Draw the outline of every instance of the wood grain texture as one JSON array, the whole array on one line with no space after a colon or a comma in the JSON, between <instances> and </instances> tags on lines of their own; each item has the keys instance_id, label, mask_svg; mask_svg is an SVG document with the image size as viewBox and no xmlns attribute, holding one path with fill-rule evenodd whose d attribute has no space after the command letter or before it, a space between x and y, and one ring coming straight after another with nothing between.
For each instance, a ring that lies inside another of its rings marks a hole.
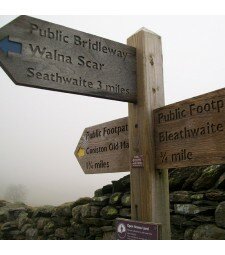
<instances>
[{"instance_id":1,"label":"wood grain texture","mask_svg":"<svg viewBox=\"0 0 225 255\"><path fill-rule=\"evenodd\" d=\"M103 98L121 101L132 102L136 102L136 50L132 47L96 36L27 16L20 16L0 29L0 41L7 37L11 40L22 44L22 53L18 54L11 52L5 53L0 50L0 64L15 84L26 86L63 92Z\"/></svg>"},{"instance_id":2,"label":"wood grain texture","mask_svg":"<svg viewBox=\"0 0 225 255\"><path fill-rule=\"evenodd\" d=\"M136 155L143 155L144 164L143 168L131 168L131 182L132 204L132 219L157 223L162 223L162 239L170 239L170 224L169 201L168 174L168 170L158 171L155 167L155 152L154 135L153 110L164 105L163 69L163 65L161 43L161 38L157 35L146 29L142 29L128 39L128 45L136 47L137 57L137 104L129 104L129 132L130 154L131 159Z\"/></svg>"},{"instance_id":3,"label":"wood grain texture","mask_svg":"<svg viewBox=\"0 0 225 255\"><path fill-rule=\"evenodd\" d=\"M225 89L222 89L192 98L163 107L154 111L155 125L156 160L156 165L158 169L167 168L172 168L190 166L198 166L216 164L220 164L225 162Z\"/></svg>"},{"instance_id":4,"label":"wood grain texture","mask_svg":"<svg viewBox=\"0 0 225 255\"><path fill-rule=\"evenodd\" d=\"M128 123L127 118L122 118L116 120L104 123L94 126L85 129L74 153L81 167L86 174L107 173L120 172L124 172L129 171L129 152L128 129Z\"/></svg>"}]
</instances>

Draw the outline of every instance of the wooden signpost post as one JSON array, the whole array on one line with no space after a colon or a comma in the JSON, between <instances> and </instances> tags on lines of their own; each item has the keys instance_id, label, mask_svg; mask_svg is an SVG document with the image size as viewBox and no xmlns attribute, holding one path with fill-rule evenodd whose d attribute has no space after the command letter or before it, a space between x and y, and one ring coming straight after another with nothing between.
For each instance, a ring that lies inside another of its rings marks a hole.
<instances>
[{"instance_id":1,"label":"wooden signpost post","mask_svg":"<svg viewBox=\"0 0 225 255\"><path fill-rule=\"evenodd\" d=\"M141 157L143 161L143 168L135 168L130 165L131 175L131 199L132 219L135 220L148 222L161 223L162 229L162 239L170 239L170 223L169 200L168 169L159 170L155 168L155 162L154 123L153 112L156 108L164 106L163 66L161 40L160 36L146 29L142 29L128 39L128 44L136 48L137 56L137 104L129 104L129 117L128 121L129 131L130 161L136 156Z\"/></svg>"}]
</instances>

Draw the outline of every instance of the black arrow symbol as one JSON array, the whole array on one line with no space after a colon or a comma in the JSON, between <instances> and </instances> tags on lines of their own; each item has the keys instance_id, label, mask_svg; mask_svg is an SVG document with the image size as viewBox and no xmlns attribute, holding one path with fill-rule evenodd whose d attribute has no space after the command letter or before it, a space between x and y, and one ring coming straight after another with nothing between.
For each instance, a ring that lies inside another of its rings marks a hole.
<instances>
[{"instance_id":1,"label":"black arrow symbol","mask_svg":"<svg viewBox=\"0 0 225 255\"><path fill-rule=\"evenodd\" d=\"M22 44L20 43L9 40L9 37L6 37L1 40L0 41L0 50L1 50L5 53L7 54L8 52L12 52L16 53L21 54L22 50Z\"/></svg>"}]
</instances>

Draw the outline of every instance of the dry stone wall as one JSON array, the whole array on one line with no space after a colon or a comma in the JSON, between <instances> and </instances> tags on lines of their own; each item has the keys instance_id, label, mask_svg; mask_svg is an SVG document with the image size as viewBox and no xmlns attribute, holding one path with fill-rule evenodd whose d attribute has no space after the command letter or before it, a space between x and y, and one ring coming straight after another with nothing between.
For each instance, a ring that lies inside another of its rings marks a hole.
<instances>
[{"instance_id":1,"label":"dry stone wall","mask_svg":"<svg viewBox=\"0 0 225 255\"><path fill-rule=\"evenodd\" d=\"M15 204L0 200L0 239L21 240L104 240L115 239L115 220L117 217L130 219L131 213L130 184L130 176L128 175L101 188L96 190L92 198L87 197L81 198L74 202L70 202L59 206L54 206L30 207L24 204L19 203ZM207 167L193 167L181 169L169 169L171 223L172 239L176 240L189 239L197 240L204 239L225 239L225 165L216 165Z\"/></svg>"}]
</instances>

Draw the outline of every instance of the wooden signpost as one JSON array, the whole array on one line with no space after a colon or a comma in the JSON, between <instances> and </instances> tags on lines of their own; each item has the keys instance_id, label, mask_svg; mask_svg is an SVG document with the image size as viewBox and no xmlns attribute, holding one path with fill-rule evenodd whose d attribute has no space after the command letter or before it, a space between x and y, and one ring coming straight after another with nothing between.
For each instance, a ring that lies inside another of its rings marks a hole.
<instances>
[{"instance_id":1,"label":"wooden signpost","mask_svg":"<svg viewBox=\"0 0 225 255\"><path fill-rule=\"evenodd\" d=\"M156 167L160 169L167 168L172 168L190 166L198 166L214 164L220 164L225 162L225 89L221 89L193 98L189 99L173 104L157 109L154 113L156 152Z\"/></svg>"},{"instance_id":2,"label":"wooden signpost","mask_svg":"<svg viewBox=\"0 0 225 255\"><path fill-rule=\"evenodd\" d=\"M90 127L85 129L74 153L85 174L107 173L120 172L124 172L129 171L130 164L129 163L129 153L128 130L128 125L127 118L123 118L116 120Z\"/></svg>"},{"instance_id":3,"label":"wooden signpost","mask_svg":"<svg viewBox=\"0 0 225 255\"><path fill-rule=\"evenodd\" d=\"M142 29L128 39L128 46L92 35L41 20L26 16L20 16L4 27L0 29L0 64L6 72L16 84L26 86L129 102L129 114L128 118L119 119L91 127L85 129L74 153L83 170L87 174L120 172L131 171L131 198L132 220L146 222L153 222L153 226L161 226L161 239L170 239L170 219L168 173L167 168L225 163L225 141L224 137L225 121L225 89L223 89L170 105L164 106L163 68L161 38L156 34L146 29ZM146 228L143 224L135 223L138 228ZM142 232L144 236L150 235L150 232ZM121 226L120 233L124 234Z\"/></svg>"},{"instance_id":4,"label":"wooden signpost","mask_svg":"<svg viewBox=\"0 0 225 255\"><path fill-rule=\"evenodd\" d=\"M116 42L48 22L27 16L20 16L0 29L0 64L9 76L16 84L25 86L91 96L129 102L136 102L136 52L135 48Z\"/></svg>"}]
</instances>

